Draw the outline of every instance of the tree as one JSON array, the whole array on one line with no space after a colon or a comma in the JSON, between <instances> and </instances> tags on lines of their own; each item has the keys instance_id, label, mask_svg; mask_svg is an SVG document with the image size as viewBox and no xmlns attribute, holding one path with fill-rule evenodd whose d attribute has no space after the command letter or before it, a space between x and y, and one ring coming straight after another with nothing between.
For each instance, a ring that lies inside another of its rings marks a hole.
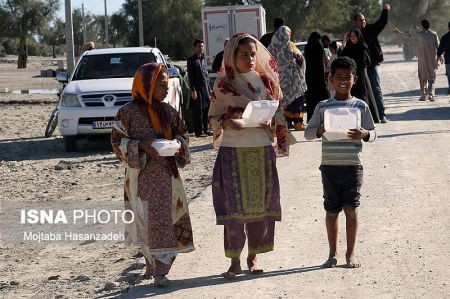
<instances>
[{"instance_id":1,"label":"tree","mask_svg":"<svg viewBox=\"0 0 450 299\"><path fill-rule=\"evenodd\" d=\"M128 33L128 27L126 18L120 13L115 13L109 17L108 28L108 39L110 44L114 47L118 44L123 44L126 39L125 37ZM105 41L105 19L104 15L94 15L91 24L90 22L91 32L96 33L96 37L97 41Z\"/></svg>"},{"instance_id":2,"label":"tree","mask_svg":"<svg viewBox=\"0 0 450 299\"><path fill-rule=\"evenodd\" d=\"M391 18L390 22L394 27L398 27L403 30L417 29L421 28L420 21L423 19L429 19L433 30L435 30L439 33L447 32L448 17L450 14L450 0L393 0L389 2L392 8L391 13Z\"/></svg>"},{"instance_id":3,"label":"tree","mask_svg":"<svg viewBox=\"0 0 450 299\"><path fill-rule=\"evenodd\" d=\"M155 46L155 40L157 47L161 49L163 53L167 54L176 59L185 59L192 51L192 43L194 39L201 38L201 17L200 12L201 4L201 0L183 0L185 1L172 0L160 1L154 0L143 1L144 29L144 42L148 45ZM122 7L121 14L128 24L127 43L130 47L139 45L138 29L138 21L137 0L126 0Z\"/></svg>"},{"instance_id":4,"label":"tree","mask_svg":"<svg viewBox=\"0 0 450 299\"><path fill-rule=\"evenodd\" d=\"M48 44L52 45L52 52L53 58L56 58L55 47L57 45L59 45L65 43L65 23L59 18L57 18L51 26L48 26L42 30L42 36L41 41Z\"/></svg>"},{"instance_id":5,"label":"tree","mask_svg":"<svg viewBox=\"0 0 450 299\"><path fill-rule=\"evenodd\" d=\"M28 55L27 46L27 38L34 34L39 33L45 23L48 23L53 17L59 7L59 0L44 0L40 1L36 0L0 0L0 10L6 13L5 19L2 19L3 26L7 27L4 32L7 36L19 38L18 63L18 68L26 68Z\"/></svg>"}]
</instances>

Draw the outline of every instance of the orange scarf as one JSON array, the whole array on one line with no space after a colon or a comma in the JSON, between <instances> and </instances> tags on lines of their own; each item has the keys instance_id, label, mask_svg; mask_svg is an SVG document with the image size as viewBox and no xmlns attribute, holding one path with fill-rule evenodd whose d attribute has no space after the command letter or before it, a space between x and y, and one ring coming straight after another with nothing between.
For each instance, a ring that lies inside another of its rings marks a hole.
<instances>
[{"instance_id":1,"label":"orange scarf","mask_svg":"<svg viewBox=\"0 0 450 299\"><path fill-rule=\"evenodd\" d=\"M165 138L170 140L173 139L171 129L170 127L162 127L160 117L157 113L152 106L152 98L157 79L161 71L165 71L165 66L161 64L155 63L149 63L141 66L135 74L132 87L132 91L133 101L142 100L148 103L148 114L150 118L150 123L157 133L163 133Z\"/></svg>"}]
</instances>

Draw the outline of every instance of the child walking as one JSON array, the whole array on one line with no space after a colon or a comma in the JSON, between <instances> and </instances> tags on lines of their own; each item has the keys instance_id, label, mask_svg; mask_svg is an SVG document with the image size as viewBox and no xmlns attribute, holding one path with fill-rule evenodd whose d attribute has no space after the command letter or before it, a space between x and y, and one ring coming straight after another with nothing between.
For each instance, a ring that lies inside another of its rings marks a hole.
<instances>
[{"instance_id":1,"label":"child walking","mask_svg":"<svg viewBox=\"0 0 450 299\"><path fill-rule=\"evenodd\" d=\"M174 108L163 102L168 92L169 77L165 66L158 63L148 63L140 67L134 77L132 88L132 102L122 107L118 112L111 139L113 149L117 157L124 165L126 169L125 186L125 208L134 211L134 222L125 226L125 244L132 244L139 245L146 261L146 278L154 278L155 285L161 287L169 286L170 282L167 275L177 254L189 252L194 250L192 230L187 203L178 167L183 167L190 162L187 128ZM163 157L151 146L154 140L159 138L177 140L180 144L180 150L173 156Z\"/></svg>"},{"instance_id":2,"label":"child walking","mask_svg":"<svg viewBox=\"0 0 450 299\"><path fill-rule=\"evenodd\" d=\"M337 266L338 217L343 208L346 218L346 234L347 240L346 263L347 267L352 268L360 267L360 262L356 259L355 246L358 224L358 208L360 204L360 191L363 181L363 168L361 164L360 154L362 150L361 140L366 142L375 140L376 136L375 127L368 105L363 101L352 96L350 92L357 79L356 75L357 69L356 63L348 57L339 57L331 65L331 72L330 81L336 93L334 97L319 103L315 108L314 113L304 135L307 140L312 140L316 138L322 138L322 161L320 167L324 193L324 206L326 213L326 226L329 245L329 256L323 266L331 268ZM324 125L324 111L333 108L358 108L361 112L361 128L348 130L347 135L348 139L331 141L326 139Z\"/></svg>"},{"instance_id":3,"label":"child walking","mask_svg":"<svg viewBox=\"0 0 450 299\"><path fill-rule=\"evenodd\" d=\"M225 256L231 259L230 268L221 275L230 279L241 273L240 256L247 239L248 247L247 266L251 274L260 274L264 271L257 264L256 255L272 251L274 246L275 221L281 221L280 190L276 164L276 154L272 145L273 131L276 132L278 154L288 155L288 147L295 140L289 131L280 107L273 119L273 130L269 124L262 124L258 127L247 128L243 126L242 115L245 108L250 101L269 100L280 100L281 94L276 61L259 41L247 33L236 33L229 41L224 52L224 66L215 82L209 114L210 122L214 130L214 143L219 149L213 172L212 193L217 225L224 225L224 238Z\"/></svg>"}]
</instances>

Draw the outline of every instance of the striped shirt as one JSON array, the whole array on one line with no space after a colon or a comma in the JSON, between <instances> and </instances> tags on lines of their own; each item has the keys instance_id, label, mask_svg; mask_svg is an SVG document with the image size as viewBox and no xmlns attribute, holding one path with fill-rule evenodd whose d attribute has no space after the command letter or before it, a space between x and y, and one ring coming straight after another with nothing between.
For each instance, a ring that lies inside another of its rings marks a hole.
<instances>
[{"instance_id":1,"label":"striped shirt","mask_svg":"<svg viewBox=\"0 0 450 299\"><path fill-rule=\"evenodd\" d=\"M376 137L375 126L368 105L363 101L354 97L351 100L339 101L333 98L320 102L316 107L313 115L305 131L305 138L308 140L312 140L317 138L317 129L322 126L324 122L324 110L332 108L358 108L361 112L361 127L369 131L370 136L368 141L374 141ZM360 154L362 150L362 144L360 140L337 140L329 141L322 135L322 159L321 164L324 165L349 166L354 165L361 165Z\"/></svg>"}]
</instances>

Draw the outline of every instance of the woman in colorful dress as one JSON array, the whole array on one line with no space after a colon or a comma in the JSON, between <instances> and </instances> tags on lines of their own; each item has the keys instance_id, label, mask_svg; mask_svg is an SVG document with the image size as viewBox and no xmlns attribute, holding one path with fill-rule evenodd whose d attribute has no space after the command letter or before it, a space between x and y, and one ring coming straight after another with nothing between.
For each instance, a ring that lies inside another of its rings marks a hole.
<instances>
[{"instance_id":1,"label":"woman in colorful dress","mask_svg":"<svg viewBox=\"0 0 450 299\"><path fill-rule=\"evenodd\" d=\"M304 58L300 50L296 47L294 43L290 41L291 36L291 32L290 28L286 26L282 26L276 31L268 48L268 49L277 61L280 78L280 85L282 90L284 103L284 114L288 122L289 123L293 122L295 130L304 130L305 126L303 120L304 113L303 109L304 105L304 95L306 90L305 73L306 63L304 62Z\"/></svg>"},{"instance_id":2,"label":"woman in colorful dress","mask_svg":"<svg viewBox=\"0 0 450 299\"><path fill-rule=\"evenodd\" d=\"M241 273L240 256L247 238L248 244L247 266L251 274L259 274L264 271L256 264L256 255L274 250L275 221L281 221L280 190L276 164L276 155L272 141L275 133L277 142L276 148L279 155L287 155L289 146L296 141L288 130L280 105L271 123L249 128L244 126L241 115L249 102L261 100L280 100L282 96L279 81L276 61L259 41L247 33L236 33L229 41L224 52L224 67L215 81L209 115L210 122L214 130L214 143L219 149L213 172L212 192L217 225L224 225L224 238L225 256L231 259L231 264L228 270L221 275L227 278L232 278Z\"/></svg>"},{"instance_id":3,"label":"woman in colorful dress","mask_svg":"<svg viewBox=\"0 0 450 299\"><path fill-rule=\"evenodd\" d=\"M132 90L132 102L121 108L117 114L115 126L112 132L112 146L116 155L126 168L125 187L125 208L134 212L134 222L125 226L125 243L139 245L146 261L146 277L155 277L154 283L158 286L166 286L171 283L166 277L177 254L194 250L192 230L186 198L178 167L184 167L190 160L187 129L176 110L168 104L163 102L168 92L168 74L165 66L157 63L151 63L140 66L134 78ZM177 140L180 145L180 150L173 156L166 157L160 156L152 146L153 141L160 138L171 140Z\"/></svg>"}]
</instances>

